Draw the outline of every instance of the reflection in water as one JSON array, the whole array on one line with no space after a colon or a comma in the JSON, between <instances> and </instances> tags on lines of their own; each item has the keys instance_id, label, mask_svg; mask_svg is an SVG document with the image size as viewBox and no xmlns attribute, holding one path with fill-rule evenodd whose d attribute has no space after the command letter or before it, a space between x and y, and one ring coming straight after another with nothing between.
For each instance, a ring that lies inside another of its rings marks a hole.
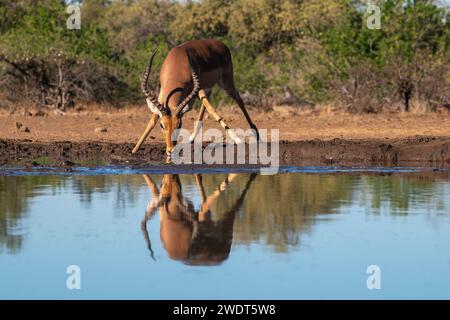
<instances>
[{"instance_id":1,"label":"reflection in water","mask_svg":"<svg viewBox=\"0 0 450 320\"><path fill-rule=\"evenodd\" d=\"M201 299L221 298L228 299L369 298L449 298L450 280L447 276L450 265L448 250L450 242L450 173L335 174L326 173L293 173L265 176L245 174L159 175L44 176L0 176L0 298L62 298ZM65 289L65 270L71 264L79 264L83 272L84 289L76 293ZM378 264L382 269L383 279L382 290L375 292L366 288L366 271L369 264Z\"/></svg>"},{"instance_id":2,"label":"reflection in water","mask_svg":"<svg viewBox=\"0 0 450 320\"><path fill-rule=\"evenodd\" d=\"M30 200L35 196L39 194L39 190L45 188L49 188L53 190L65 188L65 178L56 178L41 176L35 176L33 177L0 177L0 253L6 248L9 253L16 253L22 248L23 240L23 230L22 221L28 210Z\"/></svg>"},{"instance_id":3,"label":"reflection in water","mask_svg":"<svg viewBox=\"0 0 450 320\"><path fill-rule=\"evenodd\" d=\"M252 174L249 178L241 176L247 180L244 189L234 203L222 214L212 210L212 206L227 188L231 188L234 180L239 179L237 174L230 174L219 184L214 192L207 196L203 184L201 175L195 175L195 181L201 196L201 205L200 210L196 211L192 202L186 199L182 193L182 188L179 176L175 174L166 174L163 178L162 186L159 190L149 175L143 176L153 196L153 200L148 204L145 217L142 223L142 228L147 245L153 259L154 255L147 229L147 222L158 209L160 218L160 237L164 247L172 259L179 260L191 265L216 265L227 259L230 252L233 235L233 226L236 213L240 210L246 194L256 174Z\"/></svg>"},{"instance_id":4,"label":"reflection in water","mask_svg":"<svg viewBox=\"0 0 450 320\"><path fill-rule=\"evenodd\" d=\"M217 239L203 240L218 234L217 230L221 228L224 239L232 237L234 242L243 244L263 243L278 252L288 252L290 247L299 245L301 234L308 231L318 219L326 219L326 215L340 212L341 205L354 203L374 214L380 214L383 210L392 215L409 215L419 211L422 207L438 216L447 213L450 205L448 174L357 174L315 174L294 173L257 177L246 174L229 175L221 174L209 174L201 176L179 175L159 175L145 176L145 182L140 175L58 176L0 176L0 252L18 253L22 247L26 231L32 232L32 227L22 223L29 213L30 202L44 194L58 196L64 193L70 193L77 197L71 201L79 201L86 210L96 205L92 202L95 197L112 198L114 217L126 216L130 204L138 203L138 194L144 185L151 190L152 201L148 209L147 220L157 208L161 221L161 238L170 256L188 263L207 263L208 249L203 244L217 241L217 247L223 246L221 257L216 256L217 262L226 258L229 247ZM194 186L200 195L201 208L195 212L193 208ZM160 191L152 180L163 181ZM181 243L185 236L184 247L173 243ZM181 193L182 186L189 192Z\"/></svg>"}]
</instances>

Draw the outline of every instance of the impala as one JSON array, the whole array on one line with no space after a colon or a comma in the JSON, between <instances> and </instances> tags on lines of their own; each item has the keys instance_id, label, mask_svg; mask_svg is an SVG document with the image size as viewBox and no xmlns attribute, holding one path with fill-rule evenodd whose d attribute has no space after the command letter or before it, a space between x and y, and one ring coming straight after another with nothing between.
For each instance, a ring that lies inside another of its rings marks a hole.
<instances>
[{"instance_id":1,"label":"impala","mask_svg":"<svg viewBox=\"0 0 450 320\"><path fill-rule=\"evenodd\" d=\"M197 96L201 102L200 110L193 134L189 137L192 143L200 129L201 123L206 109L211 115L225 130L236 143L242 142L227 125L217 113L208 100L212 87L217 84L236 102L242 111L251 129L253 129L258 140L260 136L255 125L252 121L234 84L232 59L230 51L227 46L220 41L214 40L197 40L184 43L170 50L162 65L160 72L160 90L158 98L151 94L147 87L148 78L151 71L152 63L156 52L151 55L148 66L141 83L141 88L145 96L147 104L153 114L144 132L132 152L135 154L159 120L164 133L166 148L166 153L169 159L177 139L175 130L181 128L183 115L191 109Z\"/></svg>"},{"instance_id":2,"label":"impala","mask_svg":"<svg viewBox=\"0 0 450 320\"><path fill-rule=\"evenodd\" d=\"M153 252L147 227L147 222L158 210L160 221L160 235L161 241L170 258L192 265L217 265L227 259L230 252L232 241L234 220L242 205L252 182L257 174L251 174L247 180L241 194L228 194L232 199L224 206L215 205L219 197L224 196L224 192L238 176L230 173L215 189L211 194L207 195L203 186L201 175L195 175L195 179L201 198L201 205L198 211L194 208L193 203L183 197L180 179L177 174L166 174L163 178L162 186L159 190L149 175L143 176L152 194L152 201L148 204L144 219L141 223L141 228L150 253L153 259Z\"/></svg>"}]
</instances>

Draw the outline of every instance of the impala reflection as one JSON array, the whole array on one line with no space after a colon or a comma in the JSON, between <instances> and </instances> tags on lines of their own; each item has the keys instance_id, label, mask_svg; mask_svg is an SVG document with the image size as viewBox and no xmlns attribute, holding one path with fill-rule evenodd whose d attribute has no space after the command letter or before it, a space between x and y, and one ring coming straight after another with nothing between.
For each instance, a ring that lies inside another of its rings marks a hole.
<instances>
[{"instance_id":1,"label":"impala reflection","mask_svg":"<svg viewBox=\"0 0 450 320\"><path fill-rule=\"evenodd\" d=\"M218 265L228 258L232 244L234 220L242 205L252 182L256 178L256 173L248 176L229 174L216 188L211 194L206 195L201 175L195 175L195 181L201 195L201 208L196 211L192 202L184 197L182 193L182 187L179 176L175 174L165 174L160 190L150 176L144 175L145 180L153 196L153 200L149 203L141 225L145 241L152 257L154 257L149 234L147 228L147 223L158 210L160 221L160 238L165 249L171 259L177 260L189 265ZM236 200L220 214L212 210L212 206L219 198L224 196L224 190L234 187L232 182L242 178L247 179L246 184Z\"/></svg>"}]
</instances>

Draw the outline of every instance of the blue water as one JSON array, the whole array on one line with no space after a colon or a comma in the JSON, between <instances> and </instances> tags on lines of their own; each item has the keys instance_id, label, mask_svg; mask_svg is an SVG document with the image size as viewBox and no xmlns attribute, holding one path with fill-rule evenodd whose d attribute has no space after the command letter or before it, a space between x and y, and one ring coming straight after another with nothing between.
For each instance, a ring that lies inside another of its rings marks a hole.
<instances>
[{"instance_id":1,"label":"blue water","mask_svg":"<svg viewBox=\"0 0 450 320\"><path fill-rule=\"evenodd\" d=\"M222 172L194 174L156 174L148 170L128 168L103 168L97 171L93 169L78 169L71 173L44 171L4 171L0 179L0 299L49 299L302 299L383 299L450 299L450 175L446 172L435 172L410 168L401 170L370 169L304 168L300 170L286 169L276 176L264 176L243 172L230 175ZM366 271L369 265L376 265L381 269L380 289L369 290L366 283L369 276ZM79 265L81 289L69 290L65 284L70 275L65 272L70 265Z\"/></svg>"}]
</instances>

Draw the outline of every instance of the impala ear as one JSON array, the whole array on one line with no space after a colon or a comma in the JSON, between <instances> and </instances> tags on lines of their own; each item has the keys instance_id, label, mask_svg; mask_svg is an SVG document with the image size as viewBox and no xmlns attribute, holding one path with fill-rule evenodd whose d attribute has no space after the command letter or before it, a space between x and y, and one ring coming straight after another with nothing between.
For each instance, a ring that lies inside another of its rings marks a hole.
<instances>
[{"instance_id":1,"label":"impala ear","mask_svg":"<svg viewBox=\"0 0 450 320\"><path fill-rule=\"evenodd\" d=\"M148 107L151 111L151 112L159 115L159 117L162 117L162 114L160 110L154 105L150 99L146 98L147 105Z\"/></svg>"}]
</instances>

